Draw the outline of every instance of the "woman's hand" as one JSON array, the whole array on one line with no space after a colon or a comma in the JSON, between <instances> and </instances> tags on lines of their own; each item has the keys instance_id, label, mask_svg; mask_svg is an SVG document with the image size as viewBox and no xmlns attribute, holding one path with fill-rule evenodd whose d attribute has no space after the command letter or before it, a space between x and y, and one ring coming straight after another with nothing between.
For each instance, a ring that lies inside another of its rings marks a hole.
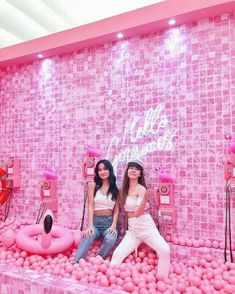
<instances>
[{"instance_id":1,"label":"woman's hand","mask_svg":"<svg viewBox=\"0 0 235 294\"><path fill-rule=\"evenodd\" d=\"M116 226L112 225L108 228L108 232L112 235L116 235L117 233Z\"/></svg>"},{"instance_id":2,"label":"woman's hand","mask_svg":"<svg viewBox=\"0 0 235 294\"><path fill-rule=\"evenodd\" d=\"M138 218L140 216L144 213L142 212L138 211L140 210L135 210L137 211L134 211L134 217Z\"/></svg>"},{"instance_id":3,"label":"woman's hand","mask_svg":"<svg viewBox=\"0 0 235 294\"><path fill-rule=\"evenodd\" d=\"M88 226L88 227L85 232L85 236L88 237L90 237L93 233L94 235L94 227L92 226Z\"/></svg>"}]
</instances>

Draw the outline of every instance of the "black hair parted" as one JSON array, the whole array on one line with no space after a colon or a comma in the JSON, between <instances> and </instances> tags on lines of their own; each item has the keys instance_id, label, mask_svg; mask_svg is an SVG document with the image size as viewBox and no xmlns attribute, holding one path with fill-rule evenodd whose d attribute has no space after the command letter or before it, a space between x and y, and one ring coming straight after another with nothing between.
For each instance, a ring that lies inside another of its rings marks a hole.
<instances>
[{"instance_id":1,"label":"black hair parted","mask_svg":"<svg viewBox=\"0 0 235 294\"><path fill-rule=\"evenodd\" d=\"M112 194L112 198L111 196L112 201L116 201L118 197L119 191L116 184L116 178L114 174L113 167L110 161L106 159L103 159L98 161L95 167L95 173L94 180L95 184L94 197L96 193L102 186L103 182L101 178L99 177L98 170L100 164L103 163L105 167L109 170L109 188L107 192L107 195Z\"/></svg>"}]
</instances>

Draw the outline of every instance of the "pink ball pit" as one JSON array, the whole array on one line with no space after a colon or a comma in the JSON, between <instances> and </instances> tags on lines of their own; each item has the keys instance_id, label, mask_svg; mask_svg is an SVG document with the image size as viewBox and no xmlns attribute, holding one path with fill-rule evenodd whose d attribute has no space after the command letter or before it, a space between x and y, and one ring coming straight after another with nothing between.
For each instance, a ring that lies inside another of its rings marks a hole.
<instances>
[{"instance_id":1,"label":"pink ball pit","mask_svg":"<svg viewBox=\"0 0 235 294\"><path fill-rule=\"evenodd\" d=\"M27 221L8 221L0 223L0 264L11 265L28 270L33 270L39 273L44 273L51 274L58 281L57 277L69 278L80 283L87 283L110 288L110 293L115 289L117 294L123 291L134 294L153 294L157 293L172 294L178 294L182 293L189 294L195 293L202 294L231 294L235 293L235 264L230 262L223 263L223 250L217 247L216 239L211 241L198 239L196 244L193 239L174 236L166 236L166 240L176 241L177 245L173 245L172 252L176 259L172 257L169 276L165 278L157 273L158 263L157 255L149 248L145 246L139 246L137 253L133 252L125 259L124 263L118 266L111 266L109 260L104 260L99 256L96 255L101 245L101 240L97 240L91 248L86 260L82 259L76 264L72 265L76 252L76 247L72 244L70 248L62 253L54 254L43 254L37 253L32 255L16 245L9 247L2 246L5 236L13 236L9 230L22 230L23 226L32 227ZM178 252L182 253L182 248L178 250L180 244L185 243L184 248L190 252L190 256L185 256L183 261L177 258ZM42 231L30 237L41 245L43 236ZM74 234L78 239L82 236L81 232L73 227L70 231L72 235ZM203 249L197 248L199 246L205 246L206 243L211 246ZM53 233L51 240L57 239ZM189 240L191 246L187 249ZM198 257L193 255L198 253ZM197 247L194 248L195 243Z\"/></svg>"},{"instance_id":2,"label":"pink ball pit","mask_svg":"<svg viewBox=\"0 0 235 294\"><path fill-rule=\"evenodd\" d=\"M73 244L74 240L73 235L69 229L64 228L56 226L52 226L51 237L52 235L51 244L48 248L43 248L42 244L41 239L43 232L43 227L39 224L34 225L26 226L18 231L16 235L16 242L19 248L28 252L35 254L56 254L64 251L68 249Z\"/></svg>"}]
</instances>

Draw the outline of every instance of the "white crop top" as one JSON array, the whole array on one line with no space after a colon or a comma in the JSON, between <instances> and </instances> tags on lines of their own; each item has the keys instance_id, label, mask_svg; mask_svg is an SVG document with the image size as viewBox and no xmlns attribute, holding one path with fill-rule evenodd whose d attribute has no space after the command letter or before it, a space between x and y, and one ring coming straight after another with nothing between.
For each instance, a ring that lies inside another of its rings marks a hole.
<instances>
[{"instance_id":1,"label":"white crop top","mask_svg":"<svg viewBox=\"0 0 235 294\"><path fill-rule=\"evenodd\" d=\"M98 189L94 198L94 210L104 210L109 209L113 210L115 203L116 202L111 200L112 196L112 194L106 195L102 194Z\"/></svg>"},{"instance_id":2,"label":"white crop top","mask_svg":"<svg viewBox=\"0 0 235 294\"><path fill-rule=\"evenodd\" d=\"M127 196L126 202L124 207L126 212L131 211L135 211L136 209L140 204L142 200L140 197L136 196ZM145 210L149 208L149 203L147 203L145 207Z\"/></svg>"}]
</instances>

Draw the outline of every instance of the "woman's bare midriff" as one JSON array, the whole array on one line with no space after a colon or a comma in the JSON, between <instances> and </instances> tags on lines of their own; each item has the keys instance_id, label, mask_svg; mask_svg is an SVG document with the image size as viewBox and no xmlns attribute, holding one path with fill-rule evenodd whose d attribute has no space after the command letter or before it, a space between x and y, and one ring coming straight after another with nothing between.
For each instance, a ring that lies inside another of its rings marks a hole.
<instances>
[{"instance_id":1,"label":"woman's bare midriff","mask_svg":"<svg viewBox=\"0 0 235 294\"><path fill-rule=\"evenodd\" d=\"M133 211L128 211L127 214L128 218L136 217L135 216L135 212ZM143 214L149 214L149 210L146 210L146 212L145 210Z\"/></svg>"},{"instance_id":2,"label":"woman's bare midriff","mask_svg":"<svg viewBox=\"0 0 235 294\"><path fill-rule=\"evenodd\" d=\"M106 210L98 210L94 211L94 215L97 216L112 215L113 214L113 210L109 209L104 209Z\"/></svg>"}]
</instances>

